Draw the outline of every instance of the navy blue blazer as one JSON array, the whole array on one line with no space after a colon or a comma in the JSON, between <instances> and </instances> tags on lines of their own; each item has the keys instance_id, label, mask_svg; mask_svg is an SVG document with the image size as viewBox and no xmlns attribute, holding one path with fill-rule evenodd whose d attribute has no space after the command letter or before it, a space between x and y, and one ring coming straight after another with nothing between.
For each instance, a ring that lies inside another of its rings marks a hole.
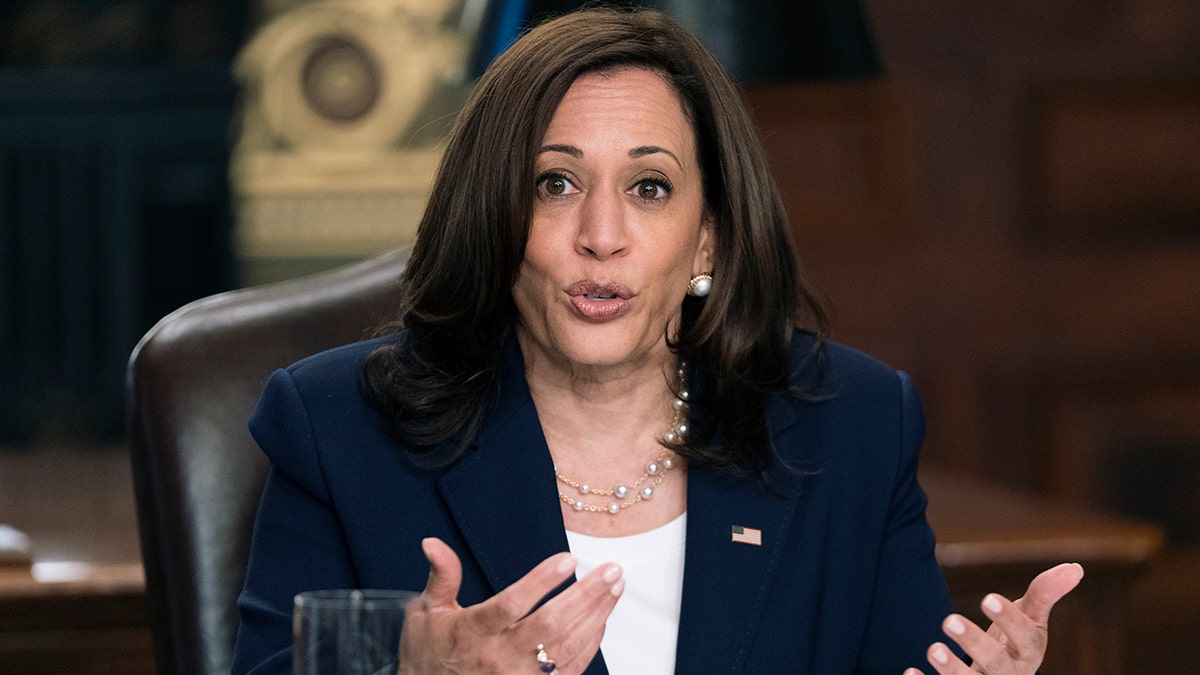
<instances>
[{"instance_id":1,"label":"navy blue blazer","mask_svg":"<svg viewBox=\"0 0 1200 675\"><path fill-rule=\"evenodd\" d=\"M915 474L924 421L911 379L854 350L827 342L821 368L804 359L812 339L799 333L792 346L792 381L812 384L820 375L823 397L811 401L781 393L768 399L768 422L779 461L761 476L740 477L699 465L688 466L686 547L676 673L897 673L925 663L926 646L944 638L939 624L951 610L948 590L934 556L934 538L924 516L926 501ZM547 556L568 549L552 462L526 382L519 349L512 348L497 402L468 453L447 468L426 471L409 464L382 417L360 397L359 378L366 356L380 341L351 344L307 359L272 375L250 424L253 435L273 463L258 513L245 587L238 601L240 618L233 673L290 673L292 596L303 590L345 587L423 589L429 569L419 544L424 537L438 536L455 550L463 562L462 605L478 603L514 582ZM761 547L732 541L734 525L761 529ZM586 673L607 674L601 653Z\"/></svg>"}]
</instances>

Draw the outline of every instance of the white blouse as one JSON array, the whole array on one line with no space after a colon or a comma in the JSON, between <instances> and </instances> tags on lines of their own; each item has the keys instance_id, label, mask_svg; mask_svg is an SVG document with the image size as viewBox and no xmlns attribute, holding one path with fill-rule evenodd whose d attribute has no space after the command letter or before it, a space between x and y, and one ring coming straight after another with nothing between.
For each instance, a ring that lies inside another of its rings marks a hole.
<instances>
[{"instance_id":1,"label":"white blouse","mask_svg":"<svg viewBox=\"0 0 1200 675\"><path fill-rule=\"evenodd\" d=\"M608 670L613 675L671 675L674 671L682 589L686 527L686 512L673 521L650 531L622 537L595 537L567 531L570 552L578 559L577 576L581 577L605 562L617 562L624 569L625 589L608 619L601 647Z\"/></svg>"}]
</instances>

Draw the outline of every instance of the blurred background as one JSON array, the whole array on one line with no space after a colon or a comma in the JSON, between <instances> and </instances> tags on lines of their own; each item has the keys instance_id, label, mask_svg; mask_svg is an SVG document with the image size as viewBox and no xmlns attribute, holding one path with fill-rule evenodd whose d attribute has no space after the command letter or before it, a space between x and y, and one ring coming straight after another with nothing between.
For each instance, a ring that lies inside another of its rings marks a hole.
<instances>
[{"instance_id":1,"label":"blurred background","mask_svg":"<svg viewBox=\"0 0 1200 675\"><path fill-rule=\"evenodd\" d=\"M1122 642L1127 672L1200 673L1192 645L1200 641L1200 5L1192 0L764 0L716 2L665 0L640 3L665 9L696 31L731 68L762 128L804 261L834 308L834 336L914 374L929 417L925 462L1031 496L1159 525L1167 545L1128 589ZM448 123L481 70L532 19L577 3L487 0L10 0L0 7L0 520L30 534L29 554L47 575L71 572L59 562L124 563L138 558L124 426L124 371L132 346L157 320L187 302L221 291L297 277L365 258L411 242ZM0 654L32 651L52 625L29 619L30 606L6 602L0 586ZM130 625L117 641L131 653L146 645L145 629ZM95 672L138 672L130 661L96 667Z\"/></svg>"}]
</instances>

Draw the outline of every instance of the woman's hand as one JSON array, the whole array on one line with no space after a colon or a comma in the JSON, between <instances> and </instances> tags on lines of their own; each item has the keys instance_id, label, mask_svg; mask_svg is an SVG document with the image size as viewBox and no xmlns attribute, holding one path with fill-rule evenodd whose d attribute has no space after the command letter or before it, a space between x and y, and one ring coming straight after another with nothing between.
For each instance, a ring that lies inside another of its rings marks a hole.
<instances>
[{"instance_id":1,"label":"woman's hand","mask_svg":"<svg viewBox=\"0 0 1200 675\"><path fill-rule=\"evenodd\" d=\"M400 675L430 675L444 673L538 673L538 645L544 645L545 652L556 662L558 675L577 675L587 667L599 649L607 618L625 587L621 568L615 564L602 565L530 614L539 601L573 574L576 560L568 553L557 554L543 561L522 578L487 601L465 608L456 601L462 577L461 563L452 549L436 537L422 541L422 548L431 566L429 578L421 598L407 610L400 647Z\"/></svg>"},{"instance_id":2,"label":"woman's hand","mask_svg":"<svg viewBox=\"0 0 1200 675\"><path fill-rule=\"evenodd\" d=\"M943 629L973 660L973 666L967 666L943 643L933 643L927 653L928 661L939 675L954 675L972 673L985 673L989 675L1030 675L1040 666L1045 653L1048 636L1047 626L1050 612L1055 603L1074 588L1083 577L1083 567L1074 563L1066 563L1042 572L1032 581L1023 597L1012 602L996 594L987 595L981 605L983 612L993 623L986 632L961 615L951 614L943 623ZM914 668L905 671L904 675L921 675L921 671Z\"/></svg>"}]
</instances>

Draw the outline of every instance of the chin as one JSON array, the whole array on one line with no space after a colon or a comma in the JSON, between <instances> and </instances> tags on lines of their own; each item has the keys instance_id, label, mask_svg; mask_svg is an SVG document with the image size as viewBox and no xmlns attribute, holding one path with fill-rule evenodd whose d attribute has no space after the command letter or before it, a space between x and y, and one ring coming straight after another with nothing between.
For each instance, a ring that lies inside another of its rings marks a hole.
<instances>
[{"instance_id":1,"label":"chin","mask_svg":"<svg viewBox=\"0 0 1200 675\"><path fill-rule=\"evenodd\" d=\"M631 336L617 336L594 333L559 343L561 355L574 364L582 366L601 367L608 367L640 363L654 359L654 353L658 347L665 351L665 344L661 341L656 345L648 345Z\"/></svg>"}]
</instances>

